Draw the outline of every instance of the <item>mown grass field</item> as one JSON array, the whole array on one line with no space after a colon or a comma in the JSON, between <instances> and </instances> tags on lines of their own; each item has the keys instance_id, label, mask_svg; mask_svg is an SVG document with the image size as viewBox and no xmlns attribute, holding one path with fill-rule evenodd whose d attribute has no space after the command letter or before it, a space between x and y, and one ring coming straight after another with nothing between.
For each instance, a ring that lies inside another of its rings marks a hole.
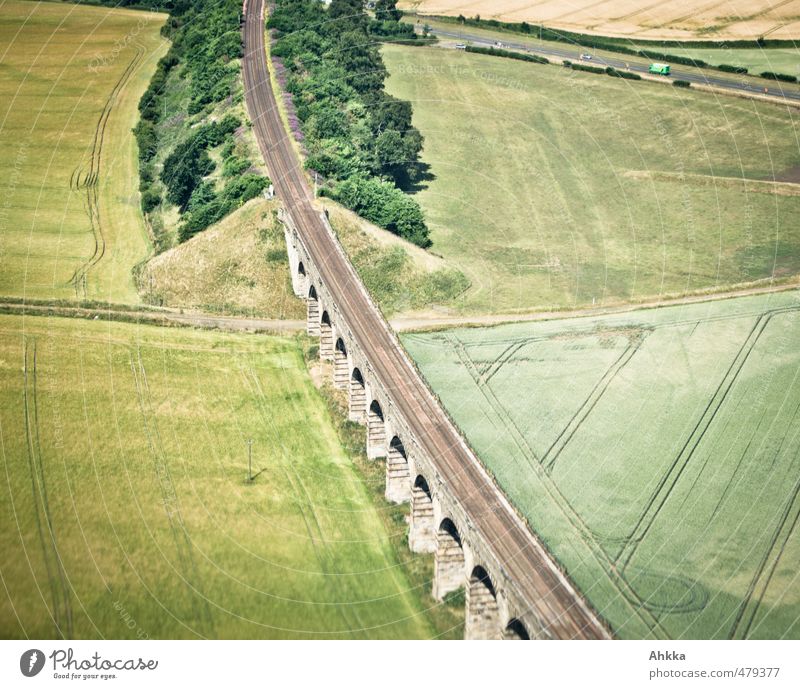
<instances>
[{"instance_id":1,"label":"mown grass field","mask_svg":"<svg viewBox=\"0 0 800 689\"><path fill-rule=\"evenodd\" d=\"M598 611L623 638L800 638L800 352L800 295L788 293L638 311L618 315L407 335L402 339L421 370L503 489Z\"/></svg>"},{"instance_id":2,"label":"mown grass field","mask_svg":"<svg viewBox=\"0 0 800 689\"><path fill-rule=\"evenodd\" d=\"M383 53L389 72L388 91L413 103L415 124L425 137L424 159L434 177L417 195L432 230L433 250L466 274L473 287L457 302L461 311L494 312L584 306L644 300L778 279L793 279L800 271L800 187L795 184L774 185L770 180L794 180L800 156L794 112L768 104L625 80L451 50L386 46Z\"/></svg>"},{"instance_id":3,"label":"mown grass field","mask_svg":"<svg viewBox=\"0 0 800 689\"><path fill-rule=\"evenodd\" d=\"M148 256L149 242L139 208L136 148L131 130L138 118L137 103L167 45L158 33L167 15L69 4L6 0L0 20L0 43L3 47L0 71L0 170L3 179L0 221L0 295L46 298L76 297L114 301L138 301L132 274L133 267Z\"/></svg>"},{"instance_id":4,"label":"mown grass field","mask_svg":"<svg viewBox=\"0 0 800 689\"><path fill-rule=\"evenodd\" d=\"M309 378L300 344L294 340L158 328L106 322L0 316L0 455L4 479L0 497L0 573L6 593L0 601L0 637L139 638L211 637L216 638L398 638L432 637L430 580L410 585L401 556L416 570L419 557L393 546L406 534L404 520L384 520L372 488L343 448L327 405ZM254 484L246 483L248 438L253 438Z\"/></svg>"}]
</instances>

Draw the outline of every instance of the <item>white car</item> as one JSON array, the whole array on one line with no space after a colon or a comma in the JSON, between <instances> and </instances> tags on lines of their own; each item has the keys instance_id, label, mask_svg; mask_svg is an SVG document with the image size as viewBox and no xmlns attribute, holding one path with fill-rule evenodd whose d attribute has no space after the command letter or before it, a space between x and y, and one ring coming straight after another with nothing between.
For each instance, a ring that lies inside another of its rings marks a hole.
<instances>
[{"instance_id":1,"label":"white car","mask_svg":"<svg viewBox=\"0 0 800 689\"><path fill-rule=\"evenodd\" d=\"M581 54L580 57L581 60L585 60L587 61L592 60L592 56L589 54Z\"/></svg>"}]
</instances>

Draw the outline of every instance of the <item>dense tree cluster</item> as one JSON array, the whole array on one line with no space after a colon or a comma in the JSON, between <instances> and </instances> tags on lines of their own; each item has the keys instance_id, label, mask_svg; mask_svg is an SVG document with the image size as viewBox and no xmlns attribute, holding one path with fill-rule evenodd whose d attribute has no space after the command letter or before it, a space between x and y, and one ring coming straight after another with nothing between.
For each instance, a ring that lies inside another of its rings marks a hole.
<instances>
[{"instance_id":1,"label":"dense tree cluster","mask_svg":"<svg viewBox=\"0 0 800 689\"><path fill-rule=\"evenodd\" d=\"M272 53L283 62L291 75L286 84L301 124L308 153L305 165L324 177L324 192L372 221L422 246L429 246L428 230L418 203L403 192L417 180L422 136L411 124L412 112L411 104L388 95L384 90L386 71L376 40L383 36L414 37L412 27L398 22L400 15L394 0L380 0L375 7L375 19L367 15L362 0L333 0L328 7L317 0L278 0L268 23L278 37Z\"/></svg>"},{"instance_id":2,"label":"dense tree cluster","mask_svg":"<svg viewBox=\"0 0 800 689\"><path fill-rule=\"evenodd\" d=\"M139 149L141 204L145 212L152 212L162 201L156 178L156 160L160 150L159 131L163 116L168 81L175 70L188 86L189 99L188 114L201 116L230 96L239 74L238 58L243 56L239 21L241 9L241 0L171 0L161 7L170 10L170 18L161 32L172 40L170 50L158 63L153 77L139 104L140 120L134 130ZM234 131L243 124L237 117L229 115L218 121L189 128L165 157L159 177L164 186L166 200L180 208L182 220L179 235L181 240L217 221L246 201L260 193L269 181L265 178L250 171L250 161L234 153ZM208 151L224 144L222 177L225 183L221 191L216 191L215 184L204 180L216 167Z\"/></svg>"}]
</instances>

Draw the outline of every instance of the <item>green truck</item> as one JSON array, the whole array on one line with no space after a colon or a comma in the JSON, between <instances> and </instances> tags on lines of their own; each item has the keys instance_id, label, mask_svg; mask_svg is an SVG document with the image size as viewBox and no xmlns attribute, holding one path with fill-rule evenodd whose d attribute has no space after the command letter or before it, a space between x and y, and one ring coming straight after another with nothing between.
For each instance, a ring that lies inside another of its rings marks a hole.
<instances>
[{"instance_id":1,"label":"green truck","mask_svg":"<svg viewBox=\"0 0 800 689\"><path fill-rule=\"evenodd\" d=\"M666 64L658 63L654 63L649 65L649 72L654 74L669 75L670 73L670 65Z\"/></svg>"}]
</instances>

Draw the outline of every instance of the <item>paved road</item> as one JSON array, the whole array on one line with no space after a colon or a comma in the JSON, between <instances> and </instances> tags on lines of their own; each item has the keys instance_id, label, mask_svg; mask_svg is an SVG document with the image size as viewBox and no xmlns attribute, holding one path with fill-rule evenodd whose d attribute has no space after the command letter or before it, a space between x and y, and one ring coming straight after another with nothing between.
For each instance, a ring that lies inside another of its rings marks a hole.
<instances>
[{"instance_id":1,"label":"paved road","mask_svg":"<svg viewBox=\"0 0 800 689\"><path fill-rule=\"evenodd\" d=\"M640 73L648 74L650 61L630 56L618 58L595 56L591 50L556 47L546 43L525 43L502 39L503 48L534 53L580 62L580 54L587 53L594 55L589 63L604 67L608 66ZM683 80L697 84L702 84L732 91L764 95L764 87L750 82L747 78L739 79L732 77L717 76L712 70L701 73L685 71L673 68L669 78ZM458 30L444 30L436 28L431 31L434 35L482 46L496 46L496 40ZM777 82L769 86L768 95L800 102L800 90Z\"/></svg>"},{"instance_id":2,"label":"paved road","mask_svg":"<svg viewBox=\"0 0 800 689\"><path fill-rule=\"evenodd\" d=\"M247 0L243 67L246 101L257 139L274 184L328 290L332 294L353 335L374 368L374 373L390 394L399 412L410 426L418 442L433 461L451 493L459 501L522 595L549 625L550 633L557 638L604 638L609 634L546 554L542 546L516 514L441 409L404 352L387 324L369 299L354 270L315 208L306 179L282 123L268 75L264 44L263 0Z\"/></svg>"}]
</instances>

